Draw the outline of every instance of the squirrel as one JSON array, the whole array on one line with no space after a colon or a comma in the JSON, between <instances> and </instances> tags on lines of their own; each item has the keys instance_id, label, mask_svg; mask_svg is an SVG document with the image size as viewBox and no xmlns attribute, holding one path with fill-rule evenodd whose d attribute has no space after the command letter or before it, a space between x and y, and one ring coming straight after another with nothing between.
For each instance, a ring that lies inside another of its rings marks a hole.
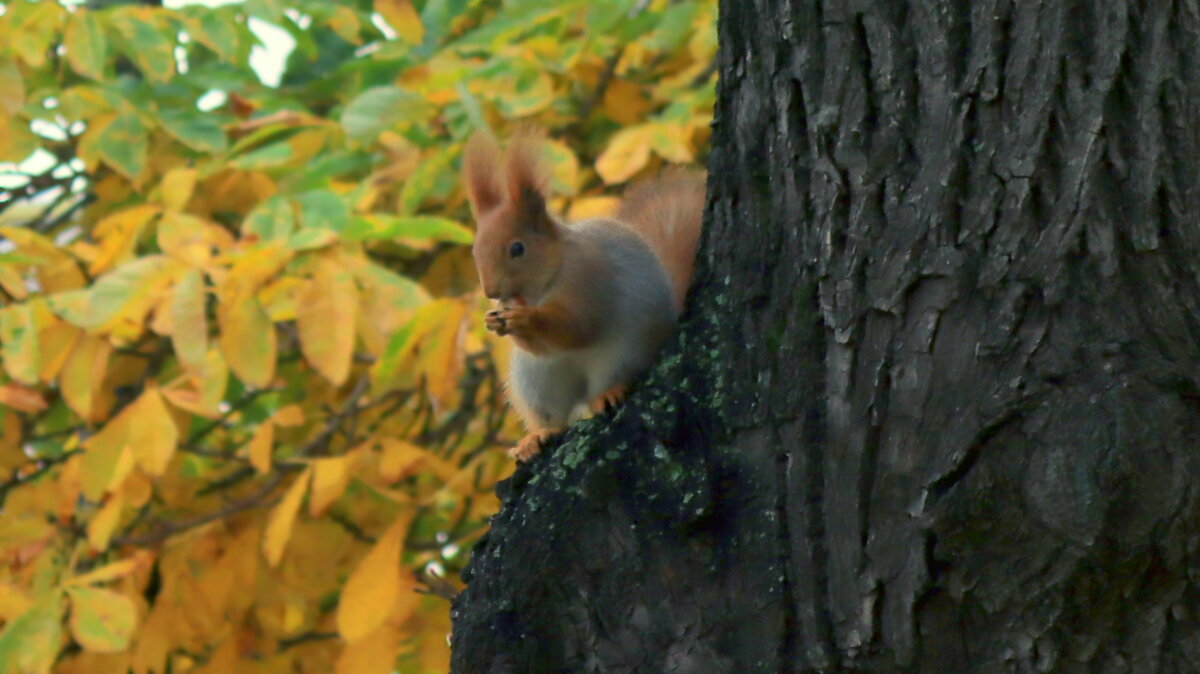
<instances>
[{"instance_id":1,"label":"squirrel","mask_svg":"<svg viewBox=\"0 0 1200 674\"><path fill-rule=\"evenodd\" d=\"M703 214L706 186L703 172L675 168L633 186L624 195L614 217L589 219L567 225L547 212L547 177L538 159L542 135L534 129L520 131L502 152L493 137L479 130L469 140L464 151L463 178L477 228L472 252L483 291L497 306L485 316L485 328L498 335L511 337L514 345L506 389L510 404L522 419L528 432L508 453L522 463L539 453L543 442L588 412L601 413L624 400L629 383L650 365L681 314L690 283Z\"/></svg>"}]
</instances>

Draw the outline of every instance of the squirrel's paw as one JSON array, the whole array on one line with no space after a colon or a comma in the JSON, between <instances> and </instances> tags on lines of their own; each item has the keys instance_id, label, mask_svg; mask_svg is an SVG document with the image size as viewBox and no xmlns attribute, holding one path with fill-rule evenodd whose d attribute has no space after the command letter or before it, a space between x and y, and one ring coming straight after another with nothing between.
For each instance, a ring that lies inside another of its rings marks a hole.
<instances>
[{"instance_id":1,"label":"squirrel's paw","mask_svg":"<svg viewBox=\"0 0 1200 674\"><path fill-rule=\"evenodd\" d=\"M625 399L629 388L624 384L618 384L602 392L589 402L589 408L595 415L615 407Z\"/></svg>"},{"instance_id":2,"label":"squirrel's paw","mask_svg":"<svg viewBox=\"0 0 1200 674\"><path fill-rule=\"evenodd\" d=\"M540 453L543 442L555 434L558 431L550 429L542 429L526 435L513 447L508 450L509 456L520 462L527 462L535 456Z\"/></svg>"},{"instance_id":3,"label":"squirrel's paw","mask_svg":"<svg viewBox=\"0 0 1200 674\"><path fill-rule=\"evenodd\" d=\"M485 313L485 328L489 331L501 336L505 335L506 321L501 316L501 310L492 310Z\"/></svg>"},{"instance_id":4,"label":"squirrel's paw","mask_svg":"<svg viewBox=\"0 0 1200 674\"><path fill-rule=\"evenodd\" d=\"M528 307L523 305L514 305L512 306L504 307L494 312L501 329L496 333L500 335L514 335L519 336L526 335L531 331L533 311Z\"/></svg>"}]
</instances>

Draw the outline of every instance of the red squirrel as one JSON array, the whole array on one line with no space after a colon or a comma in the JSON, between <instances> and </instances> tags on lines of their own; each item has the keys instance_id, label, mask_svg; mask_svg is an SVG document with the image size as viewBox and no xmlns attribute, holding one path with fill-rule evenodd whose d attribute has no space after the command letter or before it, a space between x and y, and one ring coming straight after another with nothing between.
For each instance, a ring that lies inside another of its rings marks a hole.
<instances>
[{"instance_id":1,"label":"red squirrel","mask_svg":"<svg viewBox=\"0 0 1200 674\"><path fill-rule=\"evenodd\" d=\"M600 412L623 401L629 383L650 364L673 329L689 288L705 198L704 174L675 169L631 187L624 196L614 218L589 219L566 225L547 212L546 175L538 160L541 138L537 131L527 130L516 135L503 152L491 136L477 131L465 148L463 172L468 197L478 227L472 251L482 289L498 305L484 317L487 330L514 340L507 391L509 402L526 424L527 433L509 453L519 461L527 461L539 452L543 442L588 412Z\"/></svg>"}]
</instances>

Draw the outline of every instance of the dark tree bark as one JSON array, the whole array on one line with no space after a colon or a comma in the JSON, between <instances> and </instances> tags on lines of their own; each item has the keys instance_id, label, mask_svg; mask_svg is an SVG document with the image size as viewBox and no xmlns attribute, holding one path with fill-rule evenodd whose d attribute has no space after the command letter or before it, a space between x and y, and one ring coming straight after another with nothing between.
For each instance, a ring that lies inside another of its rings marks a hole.
<instances>
[{"instance_id":1,"label":"dark tree bark","mask_svg":"<svg viewBox=\"0 0 1200 674\"><path fill-rule=\"evenodd\" d=\"M1200 447L1200 4L1195 0L727 0L719 13L721 79L710 168L708 221L687 320L655 369L614 416L581 423L556 447L505 484L502 509L472 558L467 588L454 607L454 672L1200 672Z\"/></svg>"}]
</instances>

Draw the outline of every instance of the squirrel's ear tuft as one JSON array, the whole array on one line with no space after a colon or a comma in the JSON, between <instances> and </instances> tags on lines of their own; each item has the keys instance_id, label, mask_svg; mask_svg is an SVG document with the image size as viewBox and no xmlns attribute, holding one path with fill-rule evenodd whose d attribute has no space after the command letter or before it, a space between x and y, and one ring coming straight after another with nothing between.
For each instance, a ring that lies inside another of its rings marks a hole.
<instances>
[{"instance_id":1,"label":"squirrel's ear tuft","mask_svg":"<svg viewBox=\"0 0 1200 674\"><path fill-rule=\"evenodd\" d=\"M469 139L464 151L463 176L468 196L473 212L477 218L493 210L501 204L504 198L501 176L502 171L500 150L494 138L484 130L475 132Z\"/></svg>"},{"instance_id":2,"label":"squirrel's ear tuft","mask_svg":"<svg viewBox=\"0 0 1200 674\"><path fill-rule=\"evenodd\" d=\"M507 148L505 155L505 175L507 198L522 214L526 222L535 227L543 223L549 223L549 216L546 209L546 184L548 180L541 161L541 156L544 132L535 126L525 126L517 130Z\"/></svg>"}]
</instances>

